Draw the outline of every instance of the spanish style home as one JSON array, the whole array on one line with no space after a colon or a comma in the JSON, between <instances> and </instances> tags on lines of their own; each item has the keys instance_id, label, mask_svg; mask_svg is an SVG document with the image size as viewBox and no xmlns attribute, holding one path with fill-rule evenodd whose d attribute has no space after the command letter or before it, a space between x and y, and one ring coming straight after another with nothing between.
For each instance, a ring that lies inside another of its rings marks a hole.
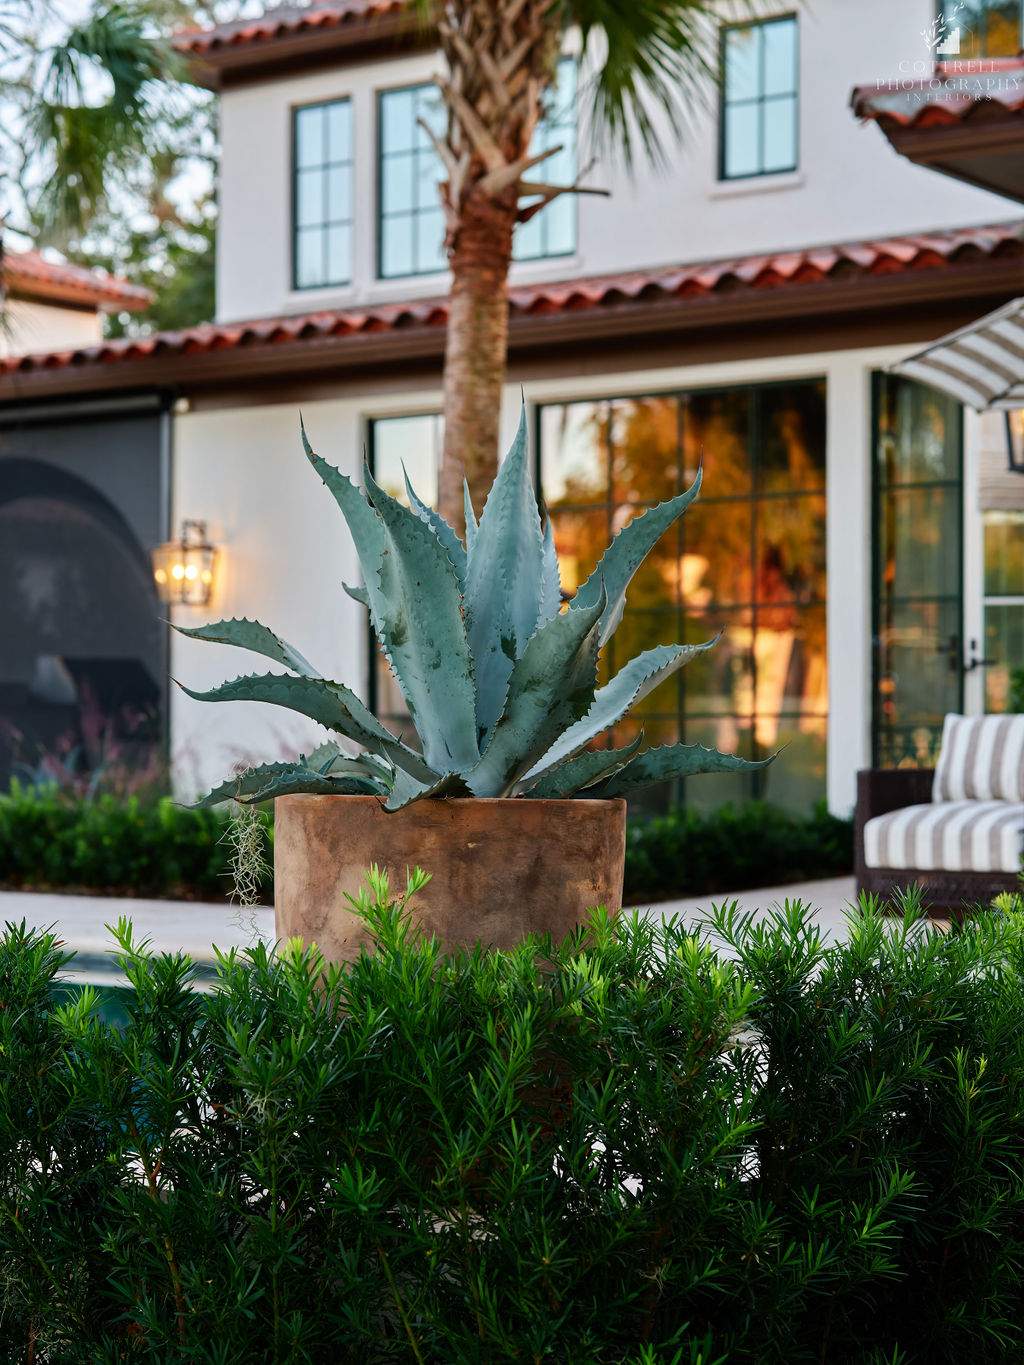
<instances>
[{"instance_id":1,"label":"spanish style home","mask_svg":"<svg viewBox=\"0 0 1024 1365\"><path fill-rule=\"evenodd\" d=\"M625 656L657 643L724 634L717 649L646 699L640 720L650 743L683 738L756 757L786 744L785 760L758 774L705 778L682 798L706 804L758 795L794 808L824 797L837 813L851 811L858 767L933 763L945 714L1005 709L1014 662L1024 662L1024 475L1012 471L1006 444L1023 430L888 372L900 357L1024 292L1021 17L1019 1L974 0L956 11L960 72L935 47L954 42L932 0L825 0L720 26L721 91L693 116L668 168L625 168L605 150L588 174L610 197L559 198L517 231L504 429L511 435L524 389L565 587L583 580L609 536L642 507L676 493L704 461L704 493L673 545L637 579L621 631ZM67 717L117 660L129 683L107 701L156 707L183 791L220 776L230 762L294 752L309 736L256 705L207 708L168 688L168 675L211 686L237 661L161 630L145 555L186 519L203 521L217 554L208 604L173 608L180 622L254 615L285 634L326 673L360 690L384 718L402 719L358 604L341 591L359 572L334 506L301 457L299 409L316 448L356 478L365 451L379 481L400 493L402 462L423 499L436 491L446 280L435 158L422 125L442 116L432 78L440 59L399 0L317 2L181 37L194 79L219 93L222 149L216 319L185 332L103 343L90 338L0 361L0 560L13 593L1 608L0 695L14 698L14 723L29 731L58 660ZM591 158L584 68L570 32L540 140L563 149L542 165L557 182ZM18 469L36 468L35 493L18 498ZM92 595L108 625L74 605Z\"/></svg>"}]
</instances>

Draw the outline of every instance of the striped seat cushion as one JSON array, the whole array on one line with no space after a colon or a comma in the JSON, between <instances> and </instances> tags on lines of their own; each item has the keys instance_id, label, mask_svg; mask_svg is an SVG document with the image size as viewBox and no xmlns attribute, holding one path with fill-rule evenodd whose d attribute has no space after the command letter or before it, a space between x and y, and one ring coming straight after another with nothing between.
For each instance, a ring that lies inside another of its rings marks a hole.
<instances>
[{"instance_id":1,"label":"striped seat cushion","mask_svg":"<svg viewBox=\"0 0 1024 1365\"><path fill-rule=\"evenodd\" d=\"M940 753L935 773L932 796L933 802L954 802L970 799L985 801L996 800L1024 802L1024 715L995 715L968 717L950 714L945 717Z\"/></svg>"},{"instance_id":2,"label":"striped seat cushion","mask_svg":"<svg viewBox=\"0 0 1024 1365\"><path fill-rule=\"evenodd\" d=\"M989 801L967 800L915 805L870 819L864 826L864 854L867 867L879 868L1018 873L1024 851L1024 804L1018 801Z\"/></svg>"}]
</instances>

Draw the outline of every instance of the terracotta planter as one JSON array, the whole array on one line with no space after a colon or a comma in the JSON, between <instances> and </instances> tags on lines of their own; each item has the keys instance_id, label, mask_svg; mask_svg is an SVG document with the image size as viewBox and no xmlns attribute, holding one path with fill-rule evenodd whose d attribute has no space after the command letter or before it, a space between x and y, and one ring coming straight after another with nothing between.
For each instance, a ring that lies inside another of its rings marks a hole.
<instances>
[{"instance_id":1,"label":"terracotta planter","mask_svg":"<svg viewBox=\"0 0 1024 1365\"><path fill-rule=\"evenodd\" d=\"M623 800L450 799L420 801L389 815L376 797L293 795L276 800L274 853L276 930L280 939L295 936L316 942L329 960L353 959L367 936L362 922L347 904L344 893L357 894L371 862L388 868L394 889L403 889L407 870L419 865L433 876L414 904L417 919L448 948L481 944L510 948L531 931L563 937L598 903L616 911L621 908L624 867L626 808Z\"/></svg>"}]
</instances>

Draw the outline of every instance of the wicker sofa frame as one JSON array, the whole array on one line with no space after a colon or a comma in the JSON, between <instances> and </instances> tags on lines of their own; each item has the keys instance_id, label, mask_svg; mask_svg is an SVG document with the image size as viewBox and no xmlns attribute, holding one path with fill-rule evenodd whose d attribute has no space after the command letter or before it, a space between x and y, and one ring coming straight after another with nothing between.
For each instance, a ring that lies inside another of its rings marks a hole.
<instances>
[{"instance_id":1,"label":"wicker sofa frame","mask_svg":"<svg viewBox=\"0 0 1024 1365\"><path fill-rule=\"evenodd\" d=\"M928 869L868 868L864 859L864 827L871 818L913 805L929 803L932 798L933 769L873 769L860 771L857 776L857 799L855 817L855 874L858 893L865 891L887 898L914 885L922 887L929 912L939 914L962 913L965 908L988 904L997 893L1020 890L1020 880L1015 873Z\"/></svg>"}]
</instances>

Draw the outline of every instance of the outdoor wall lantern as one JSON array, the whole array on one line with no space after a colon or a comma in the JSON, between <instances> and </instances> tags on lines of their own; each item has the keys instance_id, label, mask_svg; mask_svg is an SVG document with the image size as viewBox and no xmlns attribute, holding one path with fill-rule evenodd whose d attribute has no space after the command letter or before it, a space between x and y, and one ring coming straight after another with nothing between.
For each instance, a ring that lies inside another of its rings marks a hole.
<instances>
[{"instance_id":1,"label":"outdoor wall lantern","mask_svg":"<svg viewBox=\"0 0 1024 1365\"><path fill-rule=\"evenodd\" d=\"M203 607L209 603L213 589L217 550L208 540L206 522L199 520L183 520L180 539L169 541L156 547L152 553L153 574L159 599L163 602Z\"/></svg>"},{"instance_id":2,"label":"outdoor wall lantern","mask_svg":"<svg viewBox=\"0 0 1024 1365\"><path fill-rule=\"evenodd\" d=\"M1005 412L1009 470L1013 472L1024 474L1024 408Z\"/></svg>"}]
</instances>

